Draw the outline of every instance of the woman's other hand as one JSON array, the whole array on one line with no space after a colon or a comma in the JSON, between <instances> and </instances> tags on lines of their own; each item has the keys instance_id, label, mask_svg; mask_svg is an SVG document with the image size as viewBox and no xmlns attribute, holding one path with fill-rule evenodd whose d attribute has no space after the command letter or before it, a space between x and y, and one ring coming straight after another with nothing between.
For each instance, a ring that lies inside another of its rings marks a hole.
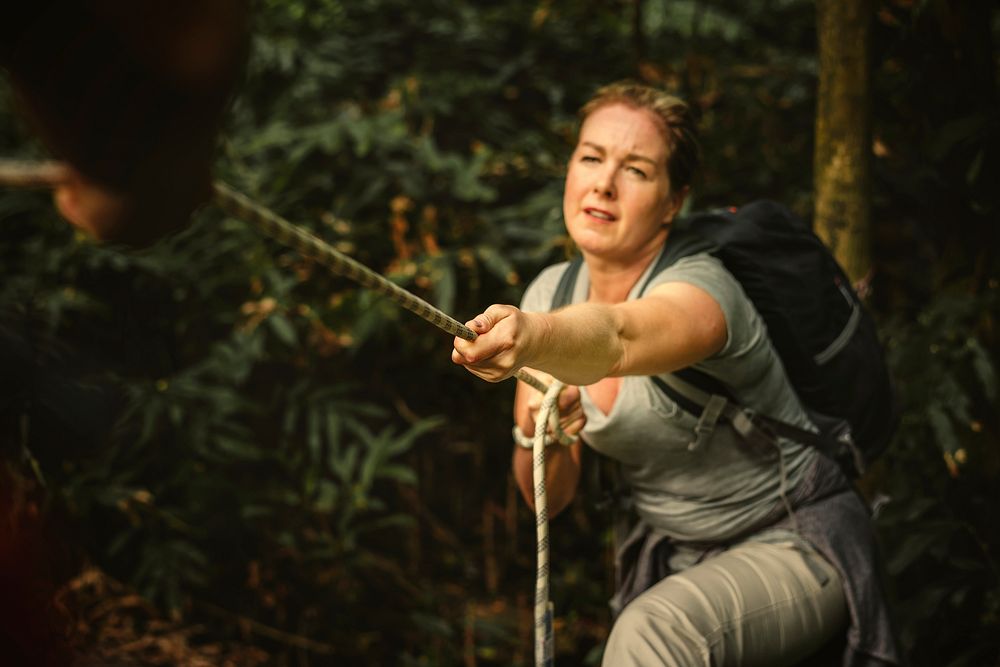
<instances>
[{"instance_id":1,"label":"woman's other hand","mask_svg":"<svg viewBox=\"0 0 1000 667\"><path fill-rule=\"evenodd\" d=\"M558 402L558 414L554 412L550 414L550 419L546 432L549 437L554 440L559 438L560 432L566 437L573 439L582 431L586 423L586 418L581 402L580 387L570 385L563 388L559 395ZM527 413L522 417L521 432L528 437L533 437L541 404L544 396L537 391L531 390L527 402ZM537 377L547 384L553 380L550 376L536 371L531 371L532 375Z\"/></svg>"},{"instance_id":2,"label":"woman's other hand","mask_svg":"<svg viewBox=\"0 0 1000 667\"><path fill-rule=\"evenodd\" d=\"M551 442L546 449L546 490L548 497L548 513L550 518L554 517L572 501L579 481L582 444L578 441L568 446ZM567 385L559 395L558 404L559 411L558 424L568 436L578 436L587 421L582 407L580 387ZM523 382L518 382L514 410L514 419L522 434L530 438L534 433L534 427L543 395ZM513 473L522 495L529 507L534 508L533 451L516 445L513 449ZM530 373L547 383L552 381L551 376L527 367ZM550 422L547 432L551 436L555 434L554 424Z\"/></svg>"}]
</instances>

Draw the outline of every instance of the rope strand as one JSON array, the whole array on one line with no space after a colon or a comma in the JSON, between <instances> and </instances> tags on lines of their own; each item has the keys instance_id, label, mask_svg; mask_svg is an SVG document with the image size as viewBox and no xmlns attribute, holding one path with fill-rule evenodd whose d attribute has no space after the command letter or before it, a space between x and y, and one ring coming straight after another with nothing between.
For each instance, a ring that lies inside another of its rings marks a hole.
<instances>
[{"instance_id":1,"label":"rope strand","mask_svg":"<svg viewBox=\"0 0 1000 667\"><path fill-rule=\"evenodd\" d=\"M550 415L557 412L557 402L559 394L564 386L562 382L553 379L543 398L535 424L533 451L533 479L536 520L536 590L534 611L535 629L535 667L553 667L553 606L549 598L549 540L547 498L545 484L545 452L548 426Z\"/></svg>"}]
</instances>

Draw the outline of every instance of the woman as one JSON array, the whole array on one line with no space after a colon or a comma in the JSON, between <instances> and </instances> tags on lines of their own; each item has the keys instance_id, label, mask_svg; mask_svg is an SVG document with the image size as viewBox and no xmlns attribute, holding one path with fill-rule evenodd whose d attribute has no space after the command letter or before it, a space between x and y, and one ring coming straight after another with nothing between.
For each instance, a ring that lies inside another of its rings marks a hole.
<instances>
[{"instance_id":1,"label":"woman","mask_svg":"<svg viewBox=\"0 0 1000 667\"><path fill-rule=\"evenodd\" d=\"M578 142L568 165L563 207L567 230L584 257L572 305L550 312L551 298L566 263L547 268L527 289L520 308L494 304L468 324L480 335L476 341L454 340L453 360L481 378L500 382L522 366L546 373L570 385L561 398L563 430L619 462L641 520L619 554L627 574L612 603L619 613L606 645L605 666L792 665L847 632L846 665L898 663L886 612L874 574L874 550L867 512L837 467L812 448L781 439L779 459L752 454L730 427L719 426L704 446L689 447L696 420L655 387L650 377L692 366L722 381L743 405L806 429L812 427L769 341L763 323L737 281L707 253L685 258L650 279L648 275L669 238L671 224L688 194L700 155L690 109L682 101L645 86L619 82L601 89L582 109ZM551 516L571 502L579 480L581 443L548 447L546 474ZM519 382L515 404L515 423L521 435L533 433L538 392ZM516 446L513 470L526 498L531 504L531 452Z\"/></svg>"}]
</instances>

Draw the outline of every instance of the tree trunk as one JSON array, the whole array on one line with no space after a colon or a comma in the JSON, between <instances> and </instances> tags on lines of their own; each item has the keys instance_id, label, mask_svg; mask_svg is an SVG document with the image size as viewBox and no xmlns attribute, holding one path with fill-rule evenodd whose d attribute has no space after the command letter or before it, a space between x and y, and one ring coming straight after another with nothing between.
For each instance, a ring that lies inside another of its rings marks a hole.
<instances>
[{"instance_id":1,"label":"tree trunk","mask_svg":"<svg viewBox=\"0 0 1000 667\"><path fill-rule=\"evenodd\" d=\"M870 233L870 157L871 135L869 84L870 80L869 61L872 9L868 0L817 0L817 25L819 60L819 79L814 164L815 204L815 228L818 235L832 250L852 281L862 280L868 276L871 262Z\"/></svg>"}]
</instances>

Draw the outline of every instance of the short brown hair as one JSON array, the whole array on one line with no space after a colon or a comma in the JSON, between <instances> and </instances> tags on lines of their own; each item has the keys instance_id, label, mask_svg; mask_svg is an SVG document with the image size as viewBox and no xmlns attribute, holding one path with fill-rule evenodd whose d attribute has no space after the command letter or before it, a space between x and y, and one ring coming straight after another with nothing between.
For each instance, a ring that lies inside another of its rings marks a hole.
<instances>
[{"instance_id":1,"label":"short brown hair","mask_svg":"<svg viewBox=\"0 0 1000 667\"><path fill-rule=\"evenodd\" d=\"M691 185L700 163L701 153L696 122L690 106L679 98L652 87L632 81L619 81L602 87L580 108L579 117L581 126L590 114L602 107L620 103L635 109L646 109L654 114L669 148L667 169L672 189L680 190Z\"/></svg>"}]
</instances>

